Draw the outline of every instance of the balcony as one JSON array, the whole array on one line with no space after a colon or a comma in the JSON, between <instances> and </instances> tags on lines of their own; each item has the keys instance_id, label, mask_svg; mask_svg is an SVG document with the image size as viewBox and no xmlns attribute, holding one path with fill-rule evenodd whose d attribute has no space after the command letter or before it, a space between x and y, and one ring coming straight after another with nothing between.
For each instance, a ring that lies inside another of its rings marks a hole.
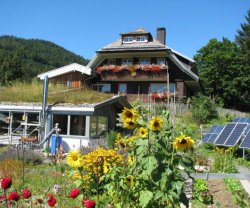
<instances>
[{"instance_id":1,"label":"balcony","mask_svg":"<svg viewBox=\"0 0 250 208\"><path fill-rule=\"evenodd\" d=\"M125 65L118 66L116 65L109 65L101 66L96 69L96 71L100 74L102 81L154 81L166 81L167 79L167 69L166 65L148 64L150 65L129 65L131 66Z\"/></svg>"}]
</instances>

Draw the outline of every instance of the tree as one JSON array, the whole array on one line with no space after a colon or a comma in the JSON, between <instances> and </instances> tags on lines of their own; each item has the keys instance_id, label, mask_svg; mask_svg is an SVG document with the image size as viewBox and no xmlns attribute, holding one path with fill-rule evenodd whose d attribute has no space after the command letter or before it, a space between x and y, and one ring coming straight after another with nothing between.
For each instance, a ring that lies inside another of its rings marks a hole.
<instances>
[{"instance_id":1,"label":"tree","mask_svg":"<svg viewBox=\"0 0 250 208\"><path fill-rule=\"evenodd\" d=\"M15 55L13 56L9 54L5 56L4 60L0 61L1 65L0 66L0 86L3 85L3 86L8 84L12 81L17 80L21 78L22 78L23 74L21 66L21 62L18 56Z\"/></svg>"},{"instance_id":2,"label":"tree","mask_svg":"<svg viewBox=\"0 0 250 208\"><path fill-rule=\"evenodd\" d=\"M225 107L236 108L246 110L245 108L249 105L249 86L250 88L249 81L250 81L248 72L242 69L242 62L241 53L235 42L232 42L226 38L223 38L221 42L216 39L211 39L206 46L202 47L194 58L197 62L197 67L199 72L202 89L205 95L207 95L215 99L218 102L221 98Z\"/></svg>"},{"instance_id":3,"label":"tree","mask_svg":"<svg viewBox=\"0 0 250 208\"><path fill-rule=\"evenodd\" d=\"M236 35L236 42L239 46L242 52L242 54L245 60L246 67L250 67L250 11L249 9L246 18L246 23L242 23L241 26L241 30L238 30L238 35Z\"/></svg>"}]
</instances>

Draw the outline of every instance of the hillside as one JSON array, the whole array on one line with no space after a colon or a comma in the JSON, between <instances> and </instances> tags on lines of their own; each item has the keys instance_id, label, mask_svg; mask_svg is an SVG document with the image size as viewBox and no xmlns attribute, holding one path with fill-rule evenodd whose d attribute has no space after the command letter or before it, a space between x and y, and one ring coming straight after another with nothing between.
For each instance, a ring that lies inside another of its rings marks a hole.
<instances>
[{"instance_id":1,"label":"hillside","mask_svg":"<svg viewBox=\"0 0 250 208\"><path fill-rule=\"evenodd\" d=\"M0 87L8 84L14 80L30 80L35 77L40 73L56 68L75 62L81 64L86 65L88 61L82 57L71 52L51 42L42 40L34 39L27 39L19 38L12 36L0 36Z\"/></svg>"}]
</instances>

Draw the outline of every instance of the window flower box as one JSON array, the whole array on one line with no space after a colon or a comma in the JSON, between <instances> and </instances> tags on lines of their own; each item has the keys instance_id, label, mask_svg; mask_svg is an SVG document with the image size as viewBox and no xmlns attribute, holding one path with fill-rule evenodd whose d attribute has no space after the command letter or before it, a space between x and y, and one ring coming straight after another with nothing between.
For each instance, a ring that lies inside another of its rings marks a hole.
<instances>
[{"instance_id":1,"label":"window flower box","mask_svg":"<svg viewBox=\"0 0 250 208\"><path fill-rule=\"evenodd\" d=\"M129 71L132 75L137 73L134 73L139 70L141 71L152 72L156 73L161 71L165 71L167 70L167 66L164 64L144 64L146 65L141 64L138 64L134 65L105 65L97 67L96 71L101 74L102 73L106 71L110 71L115 73L119 73L125 71Z\"/></svg>"}]
</instances>

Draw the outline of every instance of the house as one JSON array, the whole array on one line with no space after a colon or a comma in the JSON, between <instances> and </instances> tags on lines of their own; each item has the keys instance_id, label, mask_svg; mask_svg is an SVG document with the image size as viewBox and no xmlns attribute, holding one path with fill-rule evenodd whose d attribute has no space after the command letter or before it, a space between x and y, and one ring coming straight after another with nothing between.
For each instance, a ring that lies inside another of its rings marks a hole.
<instances>
[{"instance_id":1,"label":"house","mask_svg":"<svg viewBox=\"0 0 250 208\"><path fill-rule=\"evenodd\" d=\"M41 80L44 80L44 76L48 76L50 85L51 84L59 84L64 85L68 87L79 88L85 86L87 80L89 80L93 77L92 74L92 70L88 67L81 65L77 63L73 63L59 68L54 69L38 75L37 77Z\"/></svg>"},{"instance_id":2,"label":"house","mask_svg":"<svg viewBox=\"0 0 250 208\"><path fill-rule=\"evenodd\" d=\"M153 37L147 30L140 28L135 31L120 34L120 38L114 42L96 51L96 56L86 65L97 73L97 78L93 88L100 91L117 94L121 93L126 95L128 100L133 100L139 95L144 98L144 101L147 102L149 96L156 98L169 98L170 96L174 96L178 98L188 97L196 94L200 89L196 67L194 60L165 45L166 35L166 28L158 28L156 38Z\"/></svg>"},{"instance_id":3,"label":"house","mask_svg":"<svg viewBox=\"0 0 250 208\"><path fill-rule=\"evenodd\" d=\"M59 135L62 139L62 144L65 151L67 152L72 149L78 149L96 143L101 136L106 134L108 130L117 128L116 124L119 112L120 114L124 107L130 108L131 106L123 96L115 96L98 103L87 103L75 105L68 103L50 104L46 105L44 124L42 117L43 107L42 103L18 103L0 102L0 144L20 144L20 141L24 141L26 145L30 145L34 147L40 143L42 145L37 148L49 146L51 137L55 135L54 127L59 124L58 128L60 129Z\"/></svg>"}]
</instances>

